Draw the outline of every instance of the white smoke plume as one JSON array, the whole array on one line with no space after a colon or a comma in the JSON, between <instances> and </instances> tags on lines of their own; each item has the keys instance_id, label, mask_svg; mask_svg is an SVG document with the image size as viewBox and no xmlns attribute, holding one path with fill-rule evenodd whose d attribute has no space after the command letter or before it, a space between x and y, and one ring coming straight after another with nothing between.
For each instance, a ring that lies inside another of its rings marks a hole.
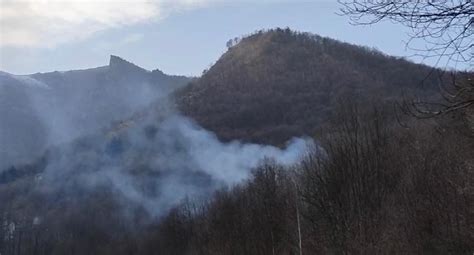
<instances>
[{"instance_id":1,"label":"white smoke plume","mask_svg":"<svg viewBox=\"0 0 474 255\"><path fill-rule=\"evenodd\" d=\"M71 184L78 185L82 188L94 188L104 185L111 187L124 203L132 202L144 207L151 215L160 216L177 203L186 197L205 197L218 188L239 183L247 178L252 170L264 159L269 158L282 165L291 165L297 163L308 147L314 143L311 139L293 138L284 149L263 145L242 143L238 141L223 143L211 132L204 129L189 119L178 114L172 114L163 118L159 123L133 126L112 137L92 137L87 141L77 144L65 146L52 153L42 180L47 183L49 188Z\"/></svg>"},{"instance_id":2,"label":"white smoke plume","mask_svg":"<svg viewBox=\"0 0 474 255\"><path fill-rule=\"evenodd\" d=\"M313 140L305 138L293 138L284 149L266 145L243 143L239 141L222 142L211 132L204 129L192 120L182 115L175 109L169 90L160 89L160 84L148 84L150 72L142 70L120 60L119 67L106 67L85 71L75 71L64 76L52 74L48 85L51 89L41 91L25 89L26 103L31 104L32 114L39 119L44 130L41 134L47 141L49 148L44 160L44 164L34 168L37 174L35 189L41 194L52 197L65 197L71 200L104 187L115 194L114 199L121 202L125 208L138 206L145 209L151 216L160 216L183 199L187 197L206 197L219 188L237 184L248 178L252 169L256 167L265 159L273 159L277 164L290 165L298 162L309 146L313 146Z\"/></svg>"}]
</instances>

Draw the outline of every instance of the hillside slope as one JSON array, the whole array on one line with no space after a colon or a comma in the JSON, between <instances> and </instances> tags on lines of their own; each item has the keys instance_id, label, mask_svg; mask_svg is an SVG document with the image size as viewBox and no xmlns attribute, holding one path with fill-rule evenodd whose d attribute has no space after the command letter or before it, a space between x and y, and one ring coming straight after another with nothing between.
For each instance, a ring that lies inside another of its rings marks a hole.
<instances>
[{"instance_id":1,"label":"hillside slope","mask_svg":"<svg viewBox=\"0 0 474 255\"><path fill-rule=\"evenodd\" d=\"M341 101L351 100L360 102L375 101L390 102L400 98L401 93L420 94L429 97L436 94L439 80L435 77L427 77L431 69L427 66L415 64L400 58L391 57L375 50L349 44L311 34L294 32L290 30L275 29L267 31L261 31L240 40L236 45L230 46L228 51L199 79L194 81L178 94L178 102L181 110L196 120L206 128L216 132L221 139L228 140L237 138L261 143L280 144L293 136L310 135L319 127L324 124Z\"/></svg>"},{"instance_id":2,"label":"hillside slope","mask_svg":"<svg viewBox=\"0 0 474 255\"><path fill-rule=\"evenodd\" d=\"M95 131L115 121L123 119L146 107L156 100L167 95L174 90L187 84L189 78L182 76L169 76L158 70L148 71L116 56L111 56L109 65L90 69L62 72L38 73L30 75L16 75L0 72L0 144L0 169L10 165L29 161L35 156L40 155L47 146L70 141L78 137Z\"/></svg>"}]
</instances>

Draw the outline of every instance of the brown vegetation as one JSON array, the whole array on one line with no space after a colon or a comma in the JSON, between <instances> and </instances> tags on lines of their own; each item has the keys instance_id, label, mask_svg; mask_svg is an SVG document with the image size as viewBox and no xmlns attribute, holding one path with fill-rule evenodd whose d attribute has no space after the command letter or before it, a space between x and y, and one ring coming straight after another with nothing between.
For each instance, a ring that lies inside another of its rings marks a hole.
<instances>
[{"instance_id":1,"label":"brown vegetation","mask_svg":"<svg viewBox=\"0 0 474 255\"><path fill-rule=\"evenodd\" d=\"M404 59L388 56L376 50L349 44L311 34L295 32L288 29L277 29L268 31L260 31L242 39L228 50L201 78L194 81L177 95L180 109L203 126L217 133L223 140L240 139L256 142L280 145L291 137L314 133L320 127L325 124L342 98L350 98L355 101L368 103L375 100L395 103L403 95L418 96L423 99L439 98L439 87L446 74L440 76L429 67L412 63Z\"/></svg>"},{"instance_id":2,"label":"brown vegetation","mask_svg":"<svg viewBox=\"0 0 474 255\"><path fill-rule=\"evenodd\" d=\"M224 188L205 199L188 198L161 218L150 217L143 208L118 201L109 187L100 186L92 190L84 190L72 183L59 190L39 185L35 173L41 172L45 162L22 168L13 168L0 175L0 253L9 255L110 254L204 254L439 254L472 254L474 250L474 184L473 135L461 128L467 116L452 113L445 115L446 119L415 120L409 116L393 114L393 102L401 96L400 87L412 92L424 91L416 86L428 68L368 50L331 40L283 30L277 30L250 36L231 48L215 66L179 95L180 106L189 114L225 139L238 138L279 144L294 135L311 134L320 142L320 148L313 148L296 166L284 167L267 160L254 170L250 179L236 186ZM428 80L426 95L430 97L436 94L436 79Z\"/></svg>"}]
</instances>

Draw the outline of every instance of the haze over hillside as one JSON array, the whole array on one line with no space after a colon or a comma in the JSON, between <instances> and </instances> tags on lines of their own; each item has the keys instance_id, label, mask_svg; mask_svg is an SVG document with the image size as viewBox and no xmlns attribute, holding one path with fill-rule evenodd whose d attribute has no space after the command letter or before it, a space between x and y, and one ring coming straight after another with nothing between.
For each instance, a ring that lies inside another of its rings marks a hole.
<instances>
[{"instance_id":1,"label":"haze over hillside","mask_svg":"<svg viewBox=\"0 0 474 255\"><path fill-rule=\"evenodd\" d=\"M129 117L133 114L147 107L154 101L185 85L190 79L183 76L170 76L163 73L159 69L150 72L120 58L116 56L110 56L109 65L95 68L62 72L38 73L30 75L12 75L4 72L0 73L0 140L3 145L0 149L0 169L13 164L25 163L38 156L49 146L71 141L77 137L87 135L107 126L113 121L118 121Z\"/></svg>"},{"instance_id":2,"label":"haze over hillside","mask_svg":"<svg viewBox=\"0 0 474 255\"><path fill-rule=\"evenodd\" d=\"M442 123L468 125L469 110L464 110L435 119L419 120L409 115L396 115L396 103L406 100L405 95L419 96L427 100L440 100L439 89L446 77L433 75L437 70L370 49L311 34L279 29L259 31L228 43L228 50L200 77L169 76L158 70L148 71L116 56L111 56L109 66L76 71L41 73L23 76L0 73L0 161L0 253L17 255L42 254L62 255L125 254L221 255L226 254L262 255L267 254L471 254L473 241L469 207L472 203L474 138ZM472 73L462 73L469 83Z\"/></svg>"},{"instance_id":3,"label":"haze over hillside","mask_svg":"<svg viewBox=\"0 0 474 255\"><path fill-rule=\"evenodd\" d=\"M20 91L26 100L21 105L16 101L5 101L10 118L3 129L15 135L9 138L12 145L4 148L15 152L25 160L7 158L10 154L1 154L11 162L0 170L0 200L7 201L0 210L11 208L13 213L1 218L4 225L16 228L24 225L17 220L16 215L26 215L26 219L36 219L45 227L55 223L59 228L51 232L54 236L46 235L42 244L45 250L53 242L71 241L76 248L88 254L97 253L98 246L91 249L68 234L68 221L85 219L74 215L84 213L97 205L106 207L97 210L104 212L94 230L83 230L95 235L104 231L108 233L116 232L122 236L158 221L184 198L205 199L218 189L235 185L249 178L253 169L265 160L271 160L279 164L290 166L298 162L308 148L315 147L311 138L294 138L288 140L284 149L262 144L241 143L238 139L224 144L212 133L202 128L191 119L181 115L177 110L170 94L184 86L191 79L180 76L167 76L158 70L149 72L116 56L111 56L110 65L92 69L17 76L4 73L4 88L14 99ZM11 243L21 231L11 230L12 239L6 238L0 251L9 252L16 249ZM32 137L43 137L44 141L28 140L25 135L33 125L44 124ZM34 118L17 115L27 110ZM33 245L24 250L32 252Z\"/></svg>"}]
</instances>

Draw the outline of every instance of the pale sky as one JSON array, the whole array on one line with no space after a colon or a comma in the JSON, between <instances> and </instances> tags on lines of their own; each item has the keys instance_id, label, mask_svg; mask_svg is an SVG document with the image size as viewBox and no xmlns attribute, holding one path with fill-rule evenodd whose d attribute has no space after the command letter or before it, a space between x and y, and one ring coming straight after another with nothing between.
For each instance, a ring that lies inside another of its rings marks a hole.
<instances>
[{"instance_id":1,"label":"pale sky","mask_svg":"<svg viewBox=\"0 0 474 255\"><path fill-rule=\"evenodd\" d=\"M432 65L436 64L436 59L423 59L411 57L415 52L406 49L405 43L409 38L407 29L402 26L386 22L370 26L356 26L350 25L347 17L337 15L339 5L337 1L269 0L258 1L244 0L58 0L0 0L0 70L16 74L20 74L90 68L108 64L109 54L117 55L149 70L158 69L170 74L199 75L224 53L229 39L251 33L256 30L280 27L288 27L297 31L309 32L355 44L373 47L387 54L406 57L414 61ZM467 69L467 65L451 63L448 68ZM415 42L415 47L423 48L423 42ZM437 66L445 68L445 63L441 62Z\"/></svg>"}]
</instances>

